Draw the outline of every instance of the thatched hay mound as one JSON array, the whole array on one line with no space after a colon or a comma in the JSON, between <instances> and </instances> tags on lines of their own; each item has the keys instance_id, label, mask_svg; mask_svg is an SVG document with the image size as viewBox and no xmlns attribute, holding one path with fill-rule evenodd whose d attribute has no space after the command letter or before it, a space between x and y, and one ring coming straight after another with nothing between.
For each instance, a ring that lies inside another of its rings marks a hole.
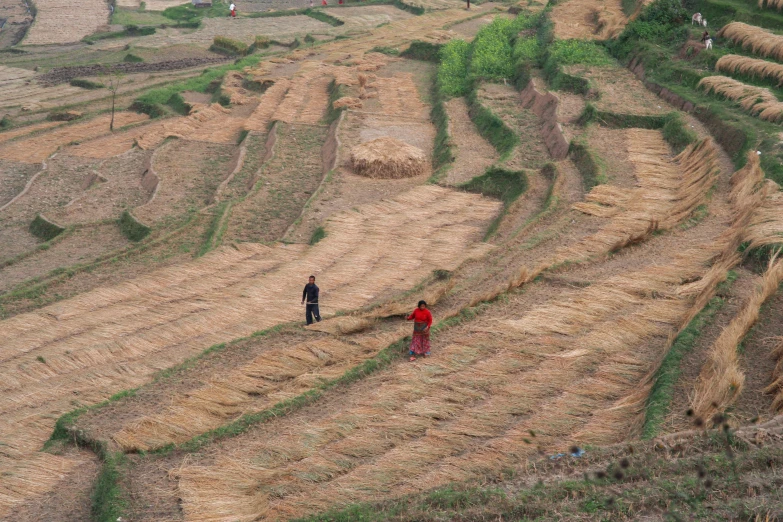
<instances>
[{"instance_id":1,"label":"thatched hay mound","mask_svg":"<svg viewBox=\"0 0 783 522\"><path fill-rule=\"evenodd\" d=\"M426 163L426 155L421 149L396 139L388 137L383 137L358 145L351 150L351 165L357 174L373 178L397 179L414 177L423 173Z\"/></svg>"}]
</instances>

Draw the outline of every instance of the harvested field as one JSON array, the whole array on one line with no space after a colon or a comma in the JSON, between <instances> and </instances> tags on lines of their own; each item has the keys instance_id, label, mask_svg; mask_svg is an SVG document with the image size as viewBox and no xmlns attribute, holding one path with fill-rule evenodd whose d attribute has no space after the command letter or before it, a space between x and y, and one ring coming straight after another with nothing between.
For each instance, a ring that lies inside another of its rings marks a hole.
<instances>
[{"instance_id":1,"label":"harvested field","mask_svg":"<svg viewBox=\"0 0 783 522\"><path fill-rule=\"evenodd\" d=\"M436 268L455 269L466 257L486 252L486 246L470 245L482 235L484 225L499 211L499 204L481 197L431 186L417 188L397 198L365 206L333 217L326 225L327 237L311 249L280 245L274 248L247 244L221 249L194 263L173 267L113 288L98 289L31 314L19 315L0 323L0 338L15 340L0 347L0 372L3 376L0 412L9 422L0 427L0 438L8 445L0 461L0 469L15 476L7 487L15 491L19 481L31 481L30 488L0 501L0 513L5 513L16 499L52 488L58 474L37 477L25 469L36 462L35 452L48 437L57 416L73 408L72 399L76 394L83 405L97 402L118 391L145 383L153 373L213 345L296 318L301 311L295 298L301 291L301 273L317 273L322 291L322 314L362 306L375 297L408 289ZM389 231L401 231L396 239Z\"/></svg>"},{"instance_id":2,"label":"harvested field","mask_svg":"<svg viewBox=\"0 0 783 522\"><path fill-rule=\"evenodd\" d=\"M0 261L6 261L19 255L23 254L36 247L39 242L39 240L29 232L29 223L17 224L12 226L4 225L0 230L0 242L3 246L3 251Z\"/></svg>"},{"instance_id":3,"label":"harvested field","mask_svg":"<svg viewBox=\"0 0 783 522\"><path fill-rule=\"evenodd\" d=\"M456 146L455 160L449 169L447 175L444 180L446 184L457 185L468 181L474 177L480 175L497 160L498 155L494 147L483 138L476 130L475 126L469 117L467 105L463 98L455 98L445 103L449 119L449 135Z\"/></svg>"},{"instance_id":4,"label":"harvested field","mask_svg":"<svg viewBox=\"0 0 783 522\"><path fill-rule=\"evenodd\" d=\"M737 102L742 108L764 120L776 123L783 122L783 104L769 89L746 84L729 77L716 75L703 78L697 85L709 93L713 93Z\"/></svg>"},{"instance_id":5,"label":"harvested field","mask_svg":"<svg viewBox=\"0 0 783 522\"><path fill-rule=\"evenodd\" d=\"M56 88L48 88L33 82L37 74L31 70L0 65L0 108L24 107L37 108L43 101L55 98L62 98L83 92L83 89L67 85L63 85Z\"/></svg>"},{"instance_id":6,"label":"harvested field","mask_svg":"<svg viewBox=\"0 0 783 522\"><path fill-rule=\"evenodd\" d=\"M665 102L644 87L643 83L628 70L618 66L595 66L587 67L579 65L573 65L564 67L565 72L577 76L581 76L590 80L600 94L599 99L590 102L599 110L625 114L652 115L669 113L674 109Z\"/></svg>"},{"instance_id":7,"label":"harvested field","mask_svg":"<svg viewBox=\"0 0 783 522\"><path fill-rule=\"evenodd\" d=\"M277 139L274 148L274 155L257 174L257 182L253 191L242 201L236 204L232 208L226 235L226 240L255 241L273 241L281 239L287 229L301 213L305 204L318 187L325 174L321 150L326 138L327 129L323 127L298 125L278 124Z\"/></svg>"},{"instance_id":8,"label":"harvested field","mask_svg":"<svg viewBox=\"0 0 783 522\"><path fill-rule=\"evenodd\" d=\"M115 222L80 228L61 240L56 241L50 248L35 253L16 263L0 269L0 293L6 292L23 281L43 275L58 268L79 263L88 263L100 255L119 249L127 245L128 241L121 233Z\"/></svg>"},{"instance_id":9,"label":"harvested field","mask_svg":"<svg viewBox=\"0 0 783 522\"><path fill-rule=\"evenodd\" d=\"M720 57L715 65L715 70L731 74L742 74L762 79L769 79L778 82L778 88L783 84L783 64L778 63L765 60L751 58L746 56L732 54L728 54Z\"/></svg>"},{"instance_id":10,"label":"harvested field","mask_svg":"<svg viewBox=\"0 0 783 522\"><path fill-rule=\"evenodd\" d=\"M457 0L404 0L403 3L407 5L423 8L427 11L454 9L464 8L464 4Z\"/></svg>"},{"instance_id":11,"label":"harvested field","mask_svg":"<svg viewBox=\"0 0 783 522\"><path fill-rule=\"evenodd\" d=\"M322 11L344 22L346 26L368 28L374 28L381 24L399 20L405 20L416 16L408 12L390 5L372 5L368 6L331 8Z\"/></svg>"},{"instance_id":12,"label":"harvested field","mask_svg":"<svg viewBox=\"0 0 783 522\"><path fill-rule=\"evenodd\" d=\"M64 124L61 122L43 122L8 131L0 132L0 143L22 136L46 129L58 126Z\"/></svg>"},{"instance_id":13,"label":"harvested field","mask_svg":"<svg viewBox=\"0 0 783 522\"><path fill-rule=\"evenodd\" d=\"M109 133L109 123L112 115L104 114L91 120L63 126L57 129L39 134L25 139L19 139L0 145L0 158L29 163L40 163L48 158L62 146L89 140ZM131 112L117 112L114 124L116 128L146 120L149 116Z\"/></svg>"},{"instance_id":14,"label":"harvested field","mask_svg":"<svg viewBox=\"0 0 783 522\"><path fill-rule=\"evenodd\" d=\"M23 191L34 175L40 171L41 167L39 164L31 164L5 160L0 160L0 209L7 204Z\"/></svg>"},{"instance_id":15,"label":"harvested field","mask_svg":"<svg viewBox=\"0 0 783 522\"><path fill-rule=\"evenodd\" d=\"M76 42L93 33L101 26L107 24L109 20L109 10L107 4L100 0L81 0L76 9L73 3L66 0L37 0L35 5L37 12L35 19L22 44L27 45L58 44Z\"/></svg>"},{"instance_id":16,"label":"harvested field","mask_svg":"<svg viewBox=\"0 0 783 522\"><path fill-rule=\"evenodd\" d=\"M316 410L294 415L252 431L207 452L204 459L193 458L175 472L186 520L212 520L228 516L239 520L291 518L372 497L376 499L416 492L424 482L431 486L499 473L504 467L515 465L540 448L554 452L573 443L619 443L633 430L645 396L639 393L639 382L661 359L669 336L680 327L698 304L699 292L678 283L703 272L716 253L711 244L710 253L701 248L684 252L668 264L608 279L540 305L515 316L515 296L508 305L439 339L437 357L414 365L399 363ZM646 289L652 284L673 298L652 298ZM569 411L570 415L555 419L550 411ZM530 431L535 433L535 443L526 445Z\"/></svg>"},{"instance_id":17,"label":"harvested field","mask_svg":"<svg viewBox=\"0 0 783 522\"><path fill-rule=\"evenodd\" d=\"M479 102L501 118L520 138L507 163L509 167L519 169L537 169L541 167L551 159L541 132L541 119L531 111L522 107L519 93L510 86L495 84L483 83L478 92L478 98Z\"/></svg>"},{"instance_id":18,"label":"harvested field","mask_svg":"<svg viewBox=\"0 0 783 522\"><path fill-rule=\"evenodd\" d=\"M619 0L569 0L558 4L553 8L551 18L554 23L554 33L556 38L563 39L594 39L603 40L615 37L622 31L628 20L623 13L622 4Z\"/></svg>"},{"instance_id":19,"label":"harvested field","mask_svg":"<svg viewBox=\"0 0 783 522\"><path fill-rule=\"evenodd\" d=\"M716 35L720 38L726 38L731 40L736 44L740 45L744 49L749 49L755 54L777 60L783 60L783 36L771 32L759 27L739 22L731 22L720 29Z\"/></svg>"},{"instance_id":20,"label":"harvested field","mask_svg":"<svg viewBox=\"0 0 783 522\"><path fill-rule=\"evenodd\" d=\"M167 219L178 217L207 206L211 201L219 184L230 172L236 149L233 145L216 144L180 139L174 139L158 148L152 158L151 168L156 173L160 180L152 198L134 210L134 215L146 224L164 224Z\"/></svg>"}]
</instances>

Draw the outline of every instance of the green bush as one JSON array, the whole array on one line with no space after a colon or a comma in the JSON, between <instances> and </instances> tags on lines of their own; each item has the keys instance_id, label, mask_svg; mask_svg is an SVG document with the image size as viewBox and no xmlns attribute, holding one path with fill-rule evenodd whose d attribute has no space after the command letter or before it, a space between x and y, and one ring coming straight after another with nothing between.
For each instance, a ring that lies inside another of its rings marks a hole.
<instances>
[{"instance_id":1,"label":"green bush","mask_svg":"<svg viewBox=\"0 0 783 522\"><path fill-rule=\"evenodd\" d=\"M64 228L48 221L39 214L38 213L29 226L29 230L31 234L45 241L53 239L64 232Z\"/></svg>"},{"instance_id":2,"label":"green bush","mask_svg":"<svg viewBox=\"0 0 783 522\"><path fill-rule=\"evenodd\" d=\"M187 115L190 111L190 107L184 99L179 93L174 93L169 99L166 104L179 114L183 115Z\"/></svg>"},{"instance_id":3,"label":"green bush","mask_svg":"<svg viewBox=\"0 0 783 522\"><path fill-rule=\"evenodd\" d=\"M143 239L150 234L151 229L138 221L131 215L129 211L125 210L122 214L119 220L120 231L130 240L136 242Z\"/></svg>"},{"instance_id":4,"label":"green bush","mask_svg":"<svg viewBox=\"0 0 783 522\"><path fill-rule=\"evenodd\" d=\"M406 58L407 58L433 62L438 62L439 60L440 51L443 46L439 44L432 44L432 43L414 40L406 50L399 55Z\"/></svg>"},{"instance_id":5,"label":"green bush","mask_svg":"<svg viewBox=\"0 0 783 522\"><path fill-rule=\"evenodd\" d=\"M250 51L250 47L242 42L237 41L223 36L215 36L210 50L232 56L246 56Z\"/></svg>"},{"instance_id":6,"label":"green bush","mask_svg":"<svg viewBox=\"0 0 783 522\"><path fill-rule=\"evenodd\" d=\"M492 23L485 26L478 32L471 46L469 65L469 74L472 79L478 78L490 80L497 80L505 78L511 78L513 74L512 49L511 42L513 22L505 18L496 18Z\"/></svg>"},{"instance_id":7,"label":"green bush","mask_svg":"<svg viewBox=\"0 0 783 522\"><path fill-rule=\"evenodd\" d=\"M455 39L446 44L441 50L440 55L441 63L438 69L437 78L438 89L446 96L462 96L467 93L469 86L469 82L467 77L468 61L468 56L470 49L470 44L463 40Z\"/></svg>"},{"instance_id":8,"label":"green bush","mask_svg":"<svg viewBox=\"0 0 783 522\"><path fill-rule=\"evenodd\" d=\"M0 121L0 129L5 129L9 128L13 126L13 122L9 115L4 115Z\"/></svg>"},{"instance_id":9,"label":"green bush","mask_svg":"<svg viewBox=\"0 0 783 522\"><path fill-rule=\"evenodd\" d=\"M528 189L528 180L526 174L522 171L511 171L498 167L491 167L482 175L474 178L459 187L470 192L478 193L488 196L497 198L507 205L513 202Z\"/></svg>"},{"instance_id":10,"label":"green bush","mask_svg":"<svg viewBox=\"0 0 783 522\"><path fill-rule=\"evenodd\" d=\"M549 48L549 58L554 60L559 66L574 65L576 64L594 66L599 65L607 65L613 62L606 52L603 47L591 41L573 40L556 40Z\"/></svg>"},{"instance_id":11,"label":"green bush","mask_svg":"<svg viewBox=\"0 0 783 522\"><path fill-rule=\"evenodd\" d=\"M530 37L528 38L518 38L514 44L512 56L515 63L522 61L533 63L538 57L540 48L537 39Z\"/></svg>"},{"instance_id":12,"label":"green bush","mask_svg":"<svg viewBox=\"0 0 783 522\"><path fill-rule=\"evenodd\" d=\"M142 58L136 55L129 53L123 58L123 62L130 63L140 63L144 61Z\"/></svg>"},{"instance_id":13,"label":"green bush","mask_svg":"<svg viewBox=\"0 0 783 522\"><path fill-rule=\"evenodd\" d=\"M78 87L86 89L91 90L99 89L105 87L102 84L88 80L75 78L75 79L70 80L69 84L72 86Z\"/></svg>"},{"instance_id":14,"label":"green bush","mask_svg":"<svg viewBox=\"0 0 783 522\"><path fill-rule=\"evenodd\" d=\"M323 227L319 226L313 232L310 239L309 244L314 245L326 237L326 232Z\"/></svg>"}]
</instances>

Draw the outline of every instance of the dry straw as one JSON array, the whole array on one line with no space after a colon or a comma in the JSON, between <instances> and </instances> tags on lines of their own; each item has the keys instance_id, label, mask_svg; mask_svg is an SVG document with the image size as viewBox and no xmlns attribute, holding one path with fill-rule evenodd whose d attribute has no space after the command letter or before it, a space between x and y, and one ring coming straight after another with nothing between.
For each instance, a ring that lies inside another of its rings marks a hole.
<instances>
[{"instance_id":1,"label":"dry straw","mask_svg":"<svg viewBox=\"0 0 783 522\"><path fill-rule=\"evenodd\" d=\"M742 74L762 79L770 79L776 81L779 88L783 83L783 64L760 59L751 58L746 56L731 54L727 54L718 59L715 66L715 70L731 74Z\"/></svg>"},{"instance_id":2,"label":"dry straw","mask_svg":"<svg viewBox=\"0 0 783 522\"><path fill-rule=\"evenodd\" d=\"M778 101L774 94L768 89L745 84L732 78L716 75L703 78L698 85L709 93L712 92L737 102L742 108L764 120L777 123L783 121L783 102Z\"/></svg>"},{"instance_id":3,"label":"dry straw","mask_svg":"<svg viewBox=\"0 0 783 522\"><path fill-rule=\"evenodd\" d=\"M425 153L420 149L397 139L389 137L381 137L354 147L351 151L351 166L356 173L366 177L388 179L398 179L418 176L425 172L427 161Z\"/></svg>"},{"instance_id":4,"label":"dry straw","mask_svg":"<svg viewBox=\"0 0 783 522\"><path fill-rule=\"evenodd\" d=\"M767 8L779 10L783 9L783 0L758 0L758 7L761 9L765 7L765 3Z\"/></svg>"},{"instance_id":5,"label":"dry straw","mask_svg":"<svg viewBox=\"0 0 783 522\"><path fill-rule=\"evenodd\" d=\"M783 410L783 336L774 339L775 345L772 351L772 356L777 362L773 372L773 382L763 391L767 394L774 395L771 409L776 412Z\"/></svg>"},{"instance_id":6,"label":"dry straw","mask_svg":"<svg viewBox=\"0 0 783 522\"><path fill-rule=\"evenodd\" d=\"M731 22L719 30L716 36L731 39L736 44L741 45L743 49L751 49L753 53L780 61L783 61L783 36L772 33L759 27L739 22Z\"/></svg>"}]
</instances>

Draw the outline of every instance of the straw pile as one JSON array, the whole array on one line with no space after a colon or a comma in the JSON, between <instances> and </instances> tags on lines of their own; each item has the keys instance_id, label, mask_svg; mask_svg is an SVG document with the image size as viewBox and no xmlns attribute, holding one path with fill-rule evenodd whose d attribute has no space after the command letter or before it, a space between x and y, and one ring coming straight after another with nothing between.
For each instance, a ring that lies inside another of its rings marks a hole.
<instances>
[{"instance_id":1,"label":"straw pile","mask_svg":"<svg viewBox=\"0 0 783 522\"><path fill-rule=\"evenodd\" d=\"M703 78L697 86L705 89L708 93L712 92L738 102L742 108L764 120L777 123L783 122L783 102L778 101L776 97L769 89L748 85L728 77L716 75Z\"/></svg>"},{"instance_id":2,"label":"straw pile","mask_svg":"<svg viewBox=\"0 0 783 522\"><path fill-rule=\"evenodd\" d=\"M371 178L396 179L413 177L423 174L426 168L427 160L425 153L421 149L391 137L383 137L360 144L351 150L351 164L353 169L357 174Z\"/></svg>"},{"instance_id":3,"label":"straw pile","mask_svg":"<svg viewBox=\"0 0 783 522\"><path fill-rule=\"evenodd\" d=\"M746 56L731 54L727 54L718 59L715 66L715 70L731 74L742 74L762 79L771 79L778 82L777 87L783 86L783 65L778 63L760 59L751 58Z\"/></svg>"},{"instance_id":4,"label":"straw pile","mask_svg":"<svg viewBox=\"0 0 783 522\"><path fill-rule=\"evenodd\" d=\"M345 108L354 109L360 109L363 107L363 103L361 99L353 97L341 97L332 104L335 109Z\"/></svg>"},{"instance_id":5,"label":"straw pile","mask_svg":"<svg viewBox=\"0 0 783 522\"><path fill-rule=\"evenodd\" d=\"M783 61L783 36L767 31L759 27L739 22L731 22L719 30L716 36L728 38L736 44L741 45L743 49L751 49L753 53L766 57L772 58L779 61Z\"/></svg>"},{"instance_id":6,"label":"straw pile","mask_svg":"<svg viewBox=\"0 0 783 522\"><path fill-rule=\"evenodd\" d=\"M767 8L779 10L783 9L783 0L758 0L758 7L761 9L765 7L765 3Z\"/></svg>"}]
</instances>

